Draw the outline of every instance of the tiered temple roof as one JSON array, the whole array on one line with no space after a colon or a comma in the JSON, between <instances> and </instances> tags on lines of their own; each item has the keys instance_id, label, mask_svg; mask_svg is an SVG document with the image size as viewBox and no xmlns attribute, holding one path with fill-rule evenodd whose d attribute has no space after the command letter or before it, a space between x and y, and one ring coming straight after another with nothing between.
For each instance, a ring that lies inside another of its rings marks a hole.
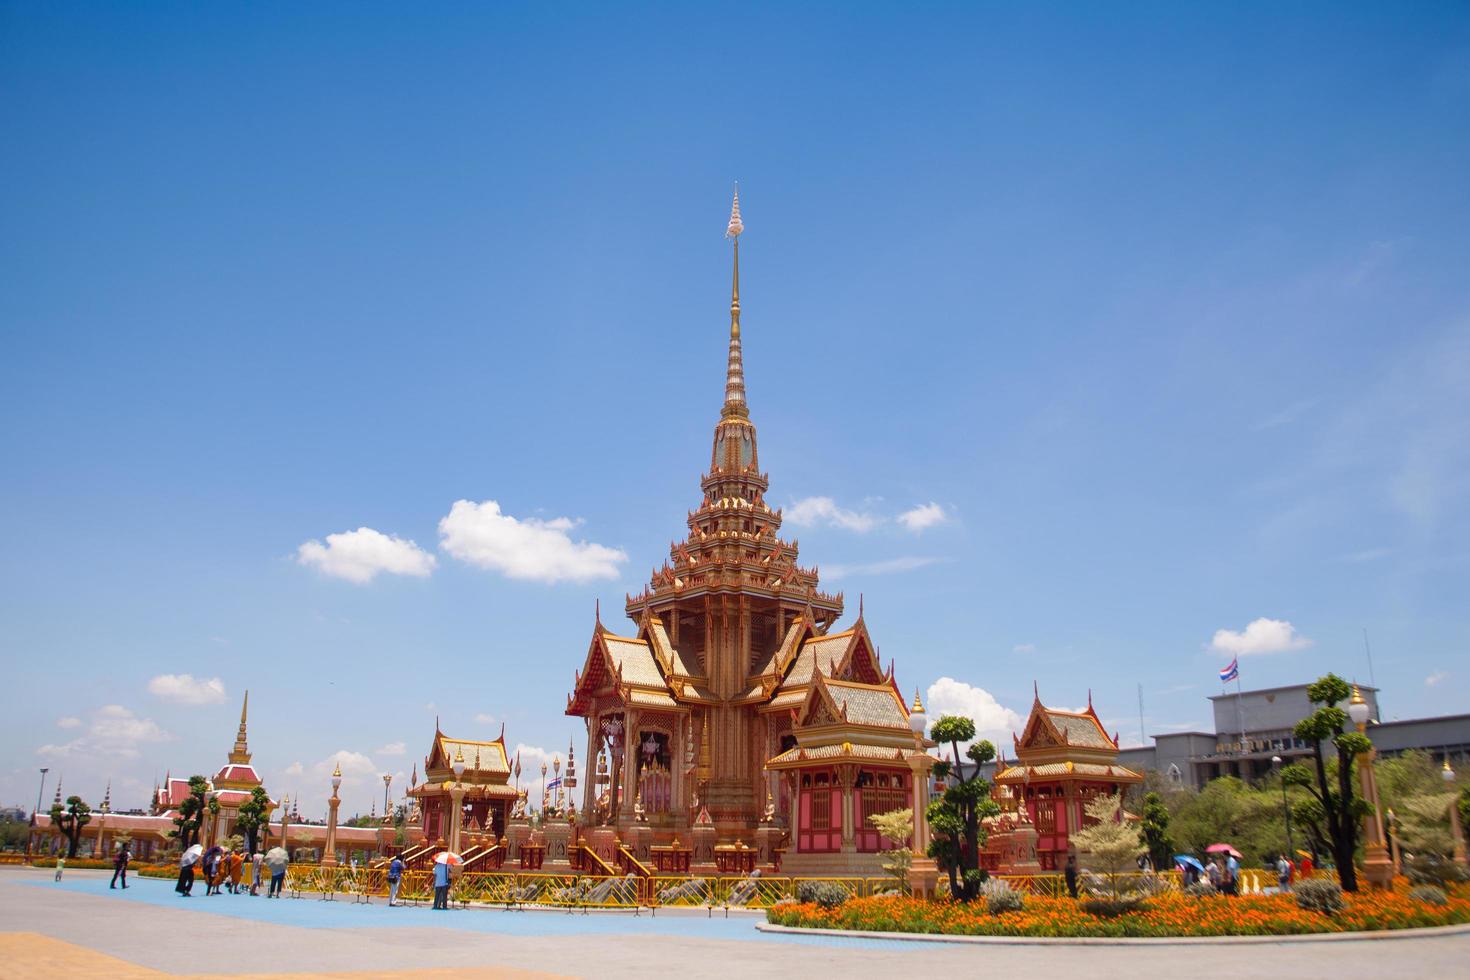
<instances>
[{"instance_id":1,"label":"tiered temple roof","mask_svg":"<svg viewBox=\"0 0 1470 980\"><path fill-rule=\"evenodd\" d=\"M1107 734L1093 707L1090 692L1086 710L1077 712L1047 707L1041 703L1037 691L1023 734L1012 737L1017 761L999 765L995 779L997 785L1025 782L1038 778L1075 776L1098 778L1123 782L1141 782L1142 775L1116 763L1119 746L1118 737Z\"/></svg>"}]
</instances>

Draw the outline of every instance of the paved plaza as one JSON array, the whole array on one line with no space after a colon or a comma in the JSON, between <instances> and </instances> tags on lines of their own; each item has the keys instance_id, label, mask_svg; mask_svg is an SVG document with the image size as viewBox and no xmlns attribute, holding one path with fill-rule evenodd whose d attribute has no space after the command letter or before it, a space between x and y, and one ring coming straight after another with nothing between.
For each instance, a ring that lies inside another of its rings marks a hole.
<instances>
[{"instance_id":1,"label":"paved plaza","mask_svg":"<svg viewBox=\"0 0 1470 980\"><path fill-rule=\"evenodd\" d=\"M70 872L59 885L43 870L0 870L0 978L88 975L128 978L205 975L295 977L338 975L415 978L649 977L675 973L685 977L833 975L849 978L892 977L949 970L1018 976L1043 964L1048 973L1093 978L1181 977L1204 978L1390 976L1398 978L1470 977L1470 935L1300 943L1131 946L955 945L889 940L778 936L756 931L758 916L747 913L712 919L701 913L581 913L486 910L443 912L307 898L278 900L231 896L177 898L168 882L138 878L127 891L110 891L102 873Z\"/></svg>"}]
</instances>

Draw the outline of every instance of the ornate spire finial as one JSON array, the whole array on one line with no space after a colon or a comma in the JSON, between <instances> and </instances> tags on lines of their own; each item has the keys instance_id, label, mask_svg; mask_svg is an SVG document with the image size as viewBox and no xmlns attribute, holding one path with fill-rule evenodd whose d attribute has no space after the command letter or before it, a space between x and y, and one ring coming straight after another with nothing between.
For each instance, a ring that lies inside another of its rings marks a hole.
<instances>
[{"instance_id":1,"label":"ornate spire finial","mask_svg":"<svg viewBox=\"0 0 1470 980\"><path fill-rule=\"evenodd\" d=\"M742 354L740 338L739 262L738 253L739 237L744 228L740 215L737 185L726 235L732 239L733 261L730 340L727 367L727 379L722 417L748 417L748 410L746 404Z\"/></svg>"},{"instance_id":2,"label":"ornate spire finial","mask_svg":"<svg viewBox=\"0 0 1470 980\"><path fill-rule=\"evenodd\" d=\"M102 803L100 808L101 812L106 813L110 812L110 779L108 779Z\"/></svg>"},{"instance_id":3,"label":"ornate spire finial","mask_svg":"<svg viewBox=\"0 0 1470 980\"><path fill-rule=\"evenodd\" d=\"M920 694L920 690L917 686L913 703L912 711L917 712L922 712L924 709Z\"/></svg>"},{"instance_id":4,"label":"ornate spire finial","mask_svg":"<svg viewBox=\"0 0 1470 980\"><path fill-rule=\"evenodd\" d=\"M247 737L248 689L244 695L239 725L234 746L228 757L231 764L246 765L250 763L251 755L248 749Z\"/></svg>"},{"instance_id":5,"label":"ornate spire finial","mask_svg":"<svg viewBox=\"0 0 1470 980\"><path fill-rule=\"evenodd\" d=\"M341 777L340 762L338 761L334 766L333 777Z\"/></svg>"}]
</instances>

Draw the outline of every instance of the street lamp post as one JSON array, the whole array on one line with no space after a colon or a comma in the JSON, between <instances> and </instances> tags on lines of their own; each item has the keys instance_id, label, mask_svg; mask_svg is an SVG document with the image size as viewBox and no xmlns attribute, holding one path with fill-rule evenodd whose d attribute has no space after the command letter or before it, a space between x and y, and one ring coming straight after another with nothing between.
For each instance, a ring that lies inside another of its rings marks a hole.
<instances>
[{"instance_id":1,"label":"street lamp post","mask_svg":"<svg viewBox=\"0 0 1470 980\"><path fill-rule=\"evenodd\" d=\"M1452 794L1449 806L1450 810L1451 827L1453 836L1453 851L1454 861L1463 868L1467 865L1467 852L1459 815L1458 799ZM1452 788L1455 778L1455 773L1450 767L1448 754L1446 754L1441 774L1446 786Z\"/></svg>"},{"instance_id":2,"label":"street lamp post","mask_svg":"<svg viewBox=\"0 0 1470 980\"><path fill-rule=\"evenodd\" d=\"M1381 889L1390 888L1393 876L1393 866L1384 842L1383 824L1373 765L1376 752L1371 746L1359 759L1360 784L1364 798L1371 808L1366 828L1364 874L1371 886ZM1359 732L1366 737L1366 725L1371 711L1355 683L1347 713Z\"/></svg>"},{"instance_id":3,"label":"street lamp post","mask_svg":"<svg viewBox=\"0 0 1470 980\"><path fill-rule=\"evenodd\" d=\"M1294 861L1295 855L1294 846L1291 829L1290 814L1287 798L1286 785L1283 778L1281 782L1281 788L1283 811L1288 853L1287 857L1288 861ZM1277 768L1279 774L1283 761L1281 756L1277 755L1272 758L1273 766Z\"/></svg>"},{"instance_id":4,"label":"street lamp post","mask_svg":"<svg viewBox=\"0 0 1470 980\"><path fill-rule=\"evenodd\" d=\"M328 801L329 807L327 834L324 852L320 864L325 867L335 867L338 863L336 852L336 837L340 800L338 791L342 780L339 762L335 767L331 779L333 792Z\"/></svg>"},{"instance_id":5,"label":"street lamp post","mask_svg":"<svg viewBox=\"0 0 1470 980\"><path fill-rule=\"evenodd\" d=\"M393 777L391 773L384 773L382 777L385 788L385 823L393 823L390 799L390 788Z\"/></svg>"}]
</instances>

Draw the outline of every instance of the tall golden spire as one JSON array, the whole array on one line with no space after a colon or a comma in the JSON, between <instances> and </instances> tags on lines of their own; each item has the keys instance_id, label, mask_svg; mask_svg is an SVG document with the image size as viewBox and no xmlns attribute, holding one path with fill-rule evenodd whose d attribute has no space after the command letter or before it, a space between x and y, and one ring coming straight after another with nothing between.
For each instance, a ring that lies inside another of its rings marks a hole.
<instances>
[{"instance_id":1,"label":"tall golden spire","mask_svg":"<svg viewBox=\"0 0 1470 980\"><path fill-rule=\"evenodd\" d=\"M248 749L247 736L248 690L246 690L244 697L238 731L234 746L228 757L230 763L240 765L250 765L251 755Z\"/></svg>"},{"instance_id":2,"label":"tall golden spire","mask_svg":"<svg viewBox=\"0 0 1470 980\"><path fill-rule=\"evenodd\" d=\"M744 228L740 212L737 184L726 236L732 240L733 256L732 288L730 337L724 405L722 409L722 417L738 416L748 417L747 409L740 335L739 270L738 243Z\"/></svg>"}]
</instances>

